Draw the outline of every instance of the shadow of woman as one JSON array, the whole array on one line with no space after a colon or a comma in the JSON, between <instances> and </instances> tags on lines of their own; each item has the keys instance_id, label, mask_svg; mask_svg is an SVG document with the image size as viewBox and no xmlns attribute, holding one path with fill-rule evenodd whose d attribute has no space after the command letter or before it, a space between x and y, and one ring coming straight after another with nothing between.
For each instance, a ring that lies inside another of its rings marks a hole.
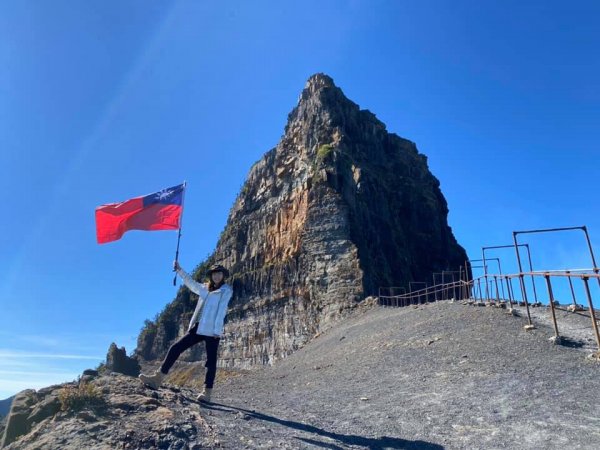
<instances>
[{"instance_id":1,"label":"shadow of woman","mask_svg":"<svg viewBox=\"0 0 600 450\"><path fill-rule=\"evenodd\" d=\"M315 426L289 420L282 419L255 411L234 406L216 403L203 403L203 408L231 413L240 412L244 413L249 419L256 419L277 424L304 432L311 433L331 439L336 441L340 444L362 446L371 449L392 449L415 450L444 450L443 446L436 444L418 440L412 441L396 437L392 437L384 436L376 438L330 432ZM308 444L320 447L334 449L343 449L335 444L323 442L313 439L297 437L296 438Z\"/></svg>"}]
</instances>

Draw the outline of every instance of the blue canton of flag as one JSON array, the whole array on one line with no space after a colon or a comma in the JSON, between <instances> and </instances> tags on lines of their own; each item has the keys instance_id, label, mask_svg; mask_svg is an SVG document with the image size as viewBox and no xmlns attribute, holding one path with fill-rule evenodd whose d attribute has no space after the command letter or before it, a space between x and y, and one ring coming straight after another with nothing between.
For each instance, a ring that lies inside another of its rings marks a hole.
<instances>
[{"instance_id":1,"label":"blue canton of flag","mask_svg":"<svg viewBox=\"0 0 600 450\"><path fill-rule=\"evenodd\" d=\"M182 205L183 196L184 188L184 184L183 184L172 187L163 189L163 190L147 195L143 197L143 203L144 207L154 204L163 204Z\"/></svg>"}]
</instances>

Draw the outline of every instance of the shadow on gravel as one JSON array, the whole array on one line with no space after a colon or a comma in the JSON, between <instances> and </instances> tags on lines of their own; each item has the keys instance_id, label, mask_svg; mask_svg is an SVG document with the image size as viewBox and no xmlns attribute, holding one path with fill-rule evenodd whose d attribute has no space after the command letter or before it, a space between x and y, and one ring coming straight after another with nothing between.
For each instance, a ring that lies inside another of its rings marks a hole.
<instances>
[{"instance_id":1,"label":"shadow on gravel","mask_svg":"<svg viewBox=\"0 0 600 450\"><path fill-rule=\"evenodd\" d=\"M298 422L282 419L262 413L233 406L216 403L204 403L203 408L219 411L234 413L237 411L244 413L248 418L261 420L273 423L336 440L341 444L362 446L371 449L391 449L414 450L444 450L443 446L422 441L412 441L400 438L383 436L378 438L372 438L355 435L350 435L331 432L325 430L314 426ZM295 437L308 444L320 447L338 450L344 448L331 443L327 443L312 439Z\"/></svg>"},{"instance_id":2,"label":"shadow on gravel","mask_svg":"<svg viewBox=\"0 0 600 450\"><path fill-rule=\"evenodd\" d=\"M563 346L571 348L580 348L584 347L585 343L580 341L571 339L567 337L561 336L561 340L560 345Z\"/></svg>"}]
</instances>

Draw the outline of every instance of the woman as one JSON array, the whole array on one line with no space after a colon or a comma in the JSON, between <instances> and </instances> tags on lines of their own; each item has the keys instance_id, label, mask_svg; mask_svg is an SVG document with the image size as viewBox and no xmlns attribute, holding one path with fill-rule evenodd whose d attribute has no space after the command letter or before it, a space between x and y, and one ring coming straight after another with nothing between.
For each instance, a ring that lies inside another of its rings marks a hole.
<instances>
[{"instance_id":1,"label":"woman","mask_svg":"<svg viewBox=\"0 0 600 450\"><path fill-rule=\"evenodd\" d=\"M176 260L173 266L178 275L183 279L184 283L190 290L198 295L199 299L188 328L188 333L171 346L159 370L151 376L142 374L138 377L145 384L156 389L160 386L164 378L181 353L199 342L204 341L206 346L207 360L205 366L207 368L203 393L198 395L198 400L209 402L211 398L213 385L216 372L218 344L223 333L223 325L229 302L233 292L231 286L225 283L225 278L229 276L228 270L220 265L212 266L207 273L209 280L206 284L198 283L180 267Z\"/></svg>"}]
</instances>

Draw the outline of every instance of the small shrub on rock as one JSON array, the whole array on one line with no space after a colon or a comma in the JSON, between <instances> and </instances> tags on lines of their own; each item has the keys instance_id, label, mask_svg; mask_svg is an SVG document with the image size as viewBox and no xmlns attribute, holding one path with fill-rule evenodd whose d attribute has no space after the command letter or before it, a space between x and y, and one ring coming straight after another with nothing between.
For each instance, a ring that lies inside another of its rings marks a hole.
<instances>
[{"instance_id":1,"label":"small shrub on rock","mask_svg":"<svg viewBox=\"0 0 600 450\"><path fill-rule=\"evenodd\" d=\"M94 385L88 382L82 382L76 387L61 388L58 395L62 411L69 412L75 412L86 408L94 410L101 410L106 404L101 391L97 389Z\"/></svg>"},{"instance_id":2,"label":"small shrub on rock","mask_svg":"<svg viewBox=\"0 0 600 450\"><path fill-rule=\"evenodd\" d=\"M320 146L317 151L317 158L320 162L324 160L331 154L333 150L333 146L329 144L325 144Z\"/></svg>"}]
</instances>

